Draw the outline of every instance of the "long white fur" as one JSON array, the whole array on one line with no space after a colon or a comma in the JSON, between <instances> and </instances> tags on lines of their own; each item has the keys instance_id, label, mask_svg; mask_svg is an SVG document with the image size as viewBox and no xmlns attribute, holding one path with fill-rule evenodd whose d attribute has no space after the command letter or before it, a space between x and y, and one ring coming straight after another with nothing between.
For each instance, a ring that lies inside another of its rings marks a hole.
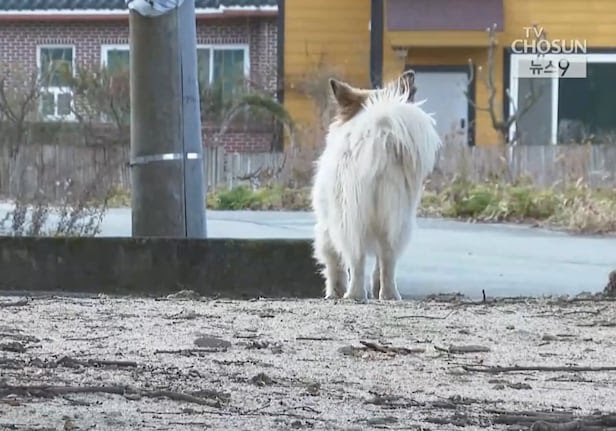
<instances>
[{"instance_id":1,"label":"long white fur","mask_svg":"<svg viewBox=\"0 0 616 431\"><path fill-rule=\"evenodd\" d=\"M425 177L433 170L441 141L435 129L435 120L421 109L421 103L408 102L408 90L397 83L370 94L359 113L347 122L335 122L330 125L324 151L317 161L312 193L312 203L316 219L315 232L314 257L323 266L326 298L344 297L364 301L370 296L363 280L366 255L376 255L377 260L372 279L374 295L382 299L401 299L395 281L395 263L407 245L416 226L416 214Z\"/></svg>"}]
</instances>

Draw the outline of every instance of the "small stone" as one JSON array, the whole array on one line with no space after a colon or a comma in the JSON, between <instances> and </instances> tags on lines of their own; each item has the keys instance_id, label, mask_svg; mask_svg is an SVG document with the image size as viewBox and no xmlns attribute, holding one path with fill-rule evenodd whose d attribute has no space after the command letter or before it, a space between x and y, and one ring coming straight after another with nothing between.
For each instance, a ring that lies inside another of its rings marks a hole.
<instances>
[{"instance_id":1,"label":"small stone","mask_svg":"<svg viewBox=\"0 0 616 431\"><path fill-rule=\"evenodd\" d=\"M202 348L215 348L226 349L231 347L231 343L223 339L216 338L216 337L203 336L198 338L194 341L195 345Z\"/></svg>"},{"instance_id":2,"label":"small stone","mask_svg":"<svg viewBox=\"0 0 616 431\"><path fill-rule=\"evenodd\" d=\"M183 320L192 320L198 317L197 313L195 311L189 310L184 310L174 315L168 316L168 319Z\"/></svg>"},{"instance_id":3,"label":"small stone","mask_svg":"<svg viewBox=\"0 0 616 431\"><path fill-rule=\"evenodd\" d=\"M318 383L312 383L308 385L307 384L306 391L307 393L312 396L318 396L320 393L320 384Z\"/></svg>"},{"instance_id":4,"label":"small stone","mask_svg":"<svg viewBox=\"0 0 616 431\"><path fill-rule=\"evenodd\" d=\"M64 425L63 429L66 431L71 431L77 429L77 427L74 422L74 421L70 419L66 419Z\"/></svg>"},{"instance_id":5,"label":"small stone","mask_svg":"<svg viewBox=\"0 0 616 431\"><path fill-rule=\"evenodd\" d=\"M550 334L544 334L541 339L543 341L554 341L558 340L558 337L555 336Z\"/></svg>"},{"instance_id":6,"label":"small stone","mask_svg":"<svg viewBox=\"0 0 616 431\"><path fill-rule=\"evenodd\" d=\"M512 389L521 390L529 390L533 388L528 384L526 383L512 383L507 385Z\"/></svg>"},{"instance_id":7,"label":"small stone","mask_svg":"<svg viewBox=\"0 0 616 431\"><path fill-rule=\"evenodd\" d=\"M264 373L260 373L251 378L251 382L257 386L269 386L274 384L274 380L270 377L268 376Z\"/></svg>"},{"instance_id":8,"label":"small stone","mask_svg":"<svg viewBox=\"0 0 616 431\"><path fill-rule=\"evenodd\" d=\"M395 423L399 422L397 418L392 416L383 416L385 417L381 417L371 418L367 420L367 424L370 425L386 425Z\"/></svg>"},{"instance_id":9,"label":"small stone","mask_svg":"<svg viewBox=\"0 0 616 431\"><path fill-rule=\"evenodd\" d=\"M353 346L349 345L345 346L343 346L338 349L339 353L346 356L350 356L354 355L355 349Z\"/></svg>"}]
</instances>

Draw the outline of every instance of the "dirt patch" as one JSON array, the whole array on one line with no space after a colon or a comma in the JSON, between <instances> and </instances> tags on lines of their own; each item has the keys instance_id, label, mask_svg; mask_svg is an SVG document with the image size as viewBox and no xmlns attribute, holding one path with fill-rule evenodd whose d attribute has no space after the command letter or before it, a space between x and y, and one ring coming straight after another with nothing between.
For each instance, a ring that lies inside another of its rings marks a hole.
<instances>
[{"instance_id":1,"label":"dirt patch","mask_svg":"<svg viewBox=\"0 0 616 431\"><path fill-rule=\"evenodd\" d=\"M616 302L591 298L584 300L516 300L469 304L436 300L357 304L345 301L301 300L225 301L179 295L171 298L51 297L3 298L0 316L0 430L217 430L294 429L346 430L383 429L451 430L463 425L467 429L609 429L616 426L613 410L616 381ZM569 424L570 428L554 428L553 423Z\"/></svg>"}]
</instances>

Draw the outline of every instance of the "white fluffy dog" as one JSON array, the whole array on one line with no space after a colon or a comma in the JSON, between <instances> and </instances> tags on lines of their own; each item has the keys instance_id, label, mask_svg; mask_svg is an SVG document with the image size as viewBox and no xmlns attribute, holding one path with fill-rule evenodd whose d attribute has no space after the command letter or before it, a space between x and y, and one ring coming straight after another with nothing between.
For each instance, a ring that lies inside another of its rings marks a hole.
<instances>
[{"instance_id":1,"label":"white fluffy dog","mask_svg":"<svg viewBox=\"0 0 616 431\"><path fill-rule=\"evenodd\" d=\"M382 89L373 90L359 89L334 79L329 81L338 112L329 129L324 151L316 163L316 172L312 192L312 205L316 217L314 257L323 268L326 298L349 298L364 302L370 297L397 300L401 299L395 280L396 261L410 241L421 196L423 181L434 168L441 141L434 127L435 120L420 108L421 103L412 101L415 91L413 71L409 71ZM366 289L364 277L366 255L377 256L372 276L372 294Z\"/></svg>"}]
</instances>

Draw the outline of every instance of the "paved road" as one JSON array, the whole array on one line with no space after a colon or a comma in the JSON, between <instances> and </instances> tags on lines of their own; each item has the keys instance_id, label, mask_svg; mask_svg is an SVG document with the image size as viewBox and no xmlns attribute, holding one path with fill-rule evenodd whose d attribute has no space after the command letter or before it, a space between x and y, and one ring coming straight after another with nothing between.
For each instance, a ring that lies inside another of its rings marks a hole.
<instances>
[{"instance_id":1,"label":"paved road","mask_svg":"<svg viewBox=\"0 0 616 431\"><path fill-rule=\"evenodd\" d=\"M412 244L402 258L398 268L399 289L406 296L424 295L431 293L458 291L477 298L485 288L486 294L494 296L576 294L583 291L595 292L603 289L610 271L616 269L616 238L585 237L520 226L471 224L441 220L421 219ZM311 213L280 212L208 211L208 237L257 238L312 238L313 217ZM130 236L130 209L112 209L103 221L102 236ZM0 204L0 220L7 208Z\"/></svg>"}]
</instances>

